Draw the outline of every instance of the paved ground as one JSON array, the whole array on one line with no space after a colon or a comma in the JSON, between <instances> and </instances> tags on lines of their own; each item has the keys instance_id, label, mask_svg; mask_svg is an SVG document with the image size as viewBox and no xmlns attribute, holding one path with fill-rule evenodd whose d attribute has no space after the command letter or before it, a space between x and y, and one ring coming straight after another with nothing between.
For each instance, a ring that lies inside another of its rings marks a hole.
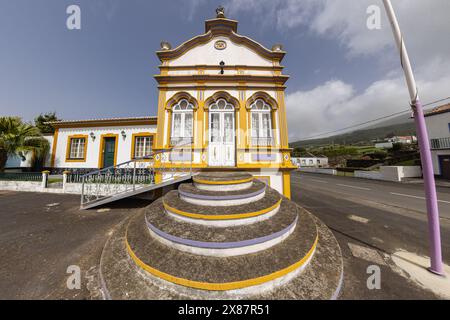
<instances>
[{"instance_id":1,"label":"paved ground","mask_svg":"<svg viewBox=\"0 0 450 320\"><path fill-rule=\"evenodd\" d=\"M0 192L0 299L87 299L99 297L95 285L100 255L105 242L114 226L131 214L138 207L145 206L147 202L123 201L111 207L109 211L79 211L79 196L32 193ZM385 265L372 256L367 257L369 261L353 256L359 247L373 250L381 257L402 249L424 255L428 253L426 237L426 219L422 186L414 184L400 184L321 175L295 173L292 178L292 192L294 200L323 220L333 231L341 246L345 260L345 283L342 298L347 299L411 298L436 299L434 295L394 272L389 264ZM450 188L439 188L444 258L446 264L450 263ZM382 271L381 290L368 290L366 284L368 265L379 264ZM82 290L68 290L66 284L68 277L67 268L72 265L80 266L82 274Z\"/></svg>"},{"instance_id":2,"label":"paved ground","mask_svg":"<svg viewBox=\"0 0 450 320\"><path fill-rule=\"evenodd\" d=\"M90 299L99 293L95 287L99 260L101 252L109 233L115 225L121 221L132 212L132 205L126 201L113 207L107 212L99 212L95 210L79 211L79 196L32 193L25 193L0 191L0 299ZM69 275L65 272L70 265L79 265L82 274L80 290L68 290L66 284ZM144 202L137 202L134 206L143 206Z\"/></svg>"},{"instance_id":3,"label":"paved ground","mask_svg":"<svg viewBox=\"0 0 450 320\"><path fill-rule=\"evenodd\" d=\"M401 249L421 255L428 255L427 232L425 204L423 197L423 185L409 184L403 184L315 174L297 173L292 175L292 199L320 218L332 229L341 246L344 255L345 283L342 298L347 299L415 299L432 299L436 298L432 293L421 288L392 270L388 257L386 265L374 258L391 254ZM450 259L450 188L438 188L438 196L440 200L443 253L444 261L449 265ZM367 289L366 281L368 276L367 267L375 264L381 267L381 290L371 290ZM370 257L366 260L355 256L355 245L376 253L376 257ZM353 245L353 252L349 249Z\"/></svg>"}]
</instances>

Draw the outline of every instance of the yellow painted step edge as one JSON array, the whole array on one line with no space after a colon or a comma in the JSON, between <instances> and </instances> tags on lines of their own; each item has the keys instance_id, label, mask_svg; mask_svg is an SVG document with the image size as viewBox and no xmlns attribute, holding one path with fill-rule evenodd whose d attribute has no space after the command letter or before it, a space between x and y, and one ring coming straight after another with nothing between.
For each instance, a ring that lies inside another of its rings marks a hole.
<instances>
[{"instance_id":1,"label":"yellow painted step edge","mask_svg":"<svg viewBox=\"0 0 450 320\"><path fill-rule=\"evenodd\" d=\"M205 180L199 179L195 177L193 177L194 182L202 184L215 185L223 185L240 184L249 182L253 181L253 177L247 178L248 179L234 180L217 181Z\"/></svg>"},{"instance_id":2,"label":"yellow painted step edge","mask_svg":"<svg viewBox=\"0 0 450 320\"><path fill-rule=\"evenodd\" d=\"M151 274L162 279L170 282L176 284L187 287L211 291L219 291L234 290L259 285L284 276L302 266L311 257L315 250L318 242L318 233L313 245L306 255L299 261L285 268L264 276L240 281L220 283L214 283L195 281L177 277L158 270L146 264L138 258L131 248L126 237L126 245L128 253L134 262L140 267Z\"/></svg>"},{"instance_id":3,"label":"yellow painted step edge","mask_svg":"<svg viewBox=\"0 0 450 320\"><path fill-rule=\"evenodd\" d=\"M196 219L209 220L231 220L248 218L257 216L262 215L271 211L280 206L282 199L280 199L275 204L268 208L259 211L239 214L215 215L208 215L200 214L185 212L175 208L170 207L163 199L163 204L164 208L172 213L187 217Z\"/></svg>"}]
</instances>

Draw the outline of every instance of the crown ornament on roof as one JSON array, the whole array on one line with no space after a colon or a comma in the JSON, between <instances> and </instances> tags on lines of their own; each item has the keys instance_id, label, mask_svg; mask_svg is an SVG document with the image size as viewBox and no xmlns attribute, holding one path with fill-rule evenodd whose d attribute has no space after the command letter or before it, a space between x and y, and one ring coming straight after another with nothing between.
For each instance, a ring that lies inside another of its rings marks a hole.
<instances>
[{"instance_id":1,"label":"crown ornament on roof","mask_svg":"<svg viewBox=\"0 0 450 320\"><path fill-rule=\"evenodd\" d=\"M216 10L216 18L225 18L225 9L221 6L219 6Z\"/></svg>"}]
</instances>

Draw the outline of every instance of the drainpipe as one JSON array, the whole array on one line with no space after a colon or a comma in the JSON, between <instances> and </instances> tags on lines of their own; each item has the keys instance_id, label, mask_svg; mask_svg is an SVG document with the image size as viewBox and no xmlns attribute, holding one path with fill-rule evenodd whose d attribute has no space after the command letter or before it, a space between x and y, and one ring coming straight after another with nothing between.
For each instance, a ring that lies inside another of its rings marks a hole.
<instances>
[{"instance_id":1,"label":"drainpipe","mask_svg":"<svg viewBox=\"0 0 450 320\"><path fill-rule=\"evenodd\" d=\"M410 102L414 115L423 171L426 200L430 249L431 265L428 270L439 275L444 275L441 247L440 225L436 191L431 152L427 130L422 106L419 100L418 91L409 58L396 16L390 0L383 0L387 15L391 25L397 47L400 53L401 66L403 68L409 92L411 102Z\"/></svg>"}]
</instances>

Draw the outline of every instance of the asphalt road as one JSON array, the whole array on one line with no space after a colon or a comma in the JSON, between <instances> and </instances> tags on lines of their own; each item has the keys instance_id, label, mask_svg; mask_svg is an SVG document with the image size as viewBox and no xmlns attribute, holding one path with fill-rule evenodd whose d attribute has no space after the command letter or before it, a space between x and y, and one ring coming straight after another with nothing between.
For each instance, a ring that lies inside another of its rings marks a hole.
<instances>
[{"instance_id":1,"label":"asphalt road","mask_svg":"<svg viewBox=\"0 0 450 320\"><path fill-rule=\"evenodd\" d=\"M0 299L99 299L97 274L101 251L110 233L118 223L148 203L144 201L121 201L105 210L79 211L79 196L38 193L0 192ZM389 254L401 249L426 255L428 251L425 212L420 185L404 185L339 177L294 173L292 177L292 199L322 219L331 228L339 242L343 251L345 275L342 299L436 299L435 295L425 290L393 271L389 265L380 265L382 272L382 290L368 290L366 284L367 266L375 263L355 257L349 248L349 243L376 250L380 255ZM450 255L450 236L449 203L441 202L444 259L448 264ZM68 277L67 268L74 265L81 267L81 289L69 290L66 284ZM438 197L444 201L450 200L448 189L441 189Z\"/></svg>"},{"instance_id":2,"label":"asphalt road","mask_svg":"<svg viewBox=\"0 0 450 320\"><path fill-rule=\"evenodd\" d=\"M355 244L369 249L373 249L388 261L391 254L400 250L404 250L421 255L428 255L428 242L425 204L422 185L410 184L403 184L315 174L309 174L296 172L292 176L291 182L292 192L292 199L324 221L334 233L340 244L344 256L345 278L342 298L355 299L431 299L436 298L433 294L395 272L388 262L384 265L380 265L382 272L382 288L378 290L369 290L366 284L367 276L367 267L375 262L355 257L349 245ZM438 192L439 204L441 215L441 225L443 256L444 261L449 265L450 259L450 188L439 188Z\"/></svg>"},{"instance_id":3,"label":"asphalt road","mask_svg":"<svg viewBox=\"0 0 450 320\"><path fill-rule=\"evenodd\" d=\"M121 221L129 215L135 212L135 208L146 204L139 201L131 203L123 201L107 210L98 210L79 211L79 196L42 193L14 192L0 191L0 299L96 299L101 298L98 288L98 267L102 250L113 228ZM69 290L66 283L70 275L66 272L69 266L79 266L81 274L81 288Z\"/></svg>"}]
</instances>

